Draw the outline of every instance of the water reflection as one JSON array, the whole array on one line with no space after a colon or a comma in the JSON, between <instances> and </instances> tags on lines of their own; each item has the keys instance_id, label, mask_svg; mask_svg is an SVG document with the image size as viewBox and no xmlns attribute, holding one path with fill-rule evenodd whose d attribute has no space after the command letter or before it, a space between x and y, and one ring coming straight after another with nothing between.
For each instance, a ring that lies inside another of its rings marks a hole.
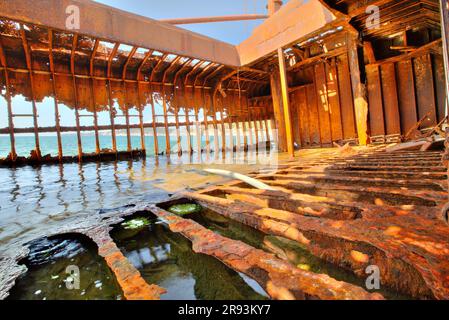
<instances>
[{"instance_id":1,"label":"water reflection","mask_svg":"<svg viewBox=\"0 0 449 320\"><path fill-rule=\"evenodd\" d=\"M100 209L121 207L127 204L144 200L157 202L165 200L169 194L184 188L191 188L223 180L223 178L205 175L201 170L207 166L224 167L230 170L248 172L254 169L257 162L264 166L269 162L276 163L276 157L267 151L257 153L253 150L246 154L240 153L189 155L140 159L142 160L100 163L45 165L33 167L0 168L0 252L11 248L11 244L21 244L47 235L52 230L69 227L85 219L95 218Z\"/></svg>"}]
</instances>

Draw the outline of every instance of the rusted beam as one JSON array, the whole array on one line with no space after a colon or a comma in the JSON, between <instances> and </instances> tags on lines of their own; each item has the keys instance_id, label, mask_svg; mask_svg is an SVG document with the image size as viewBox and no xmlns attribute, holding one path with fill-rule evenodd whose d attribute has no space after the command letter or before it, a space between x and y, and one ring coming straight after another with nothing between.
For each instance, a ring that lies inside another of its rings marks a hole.
<instances>
[{"instance_id":1,"label":"rusted beam","mask_svg":"<svg viewBox=\"0 0 449 320\"><path fill-rule=\"evenodd\" d=\"M189 18L167 19L160 19L159 21L175 25L193 24L210 23L217 22L240 21L255 20L259 20L268 18L268 15L256 14L245 14L241 15L233 15L221 16L199 17Z\"/></svg>"},{"instance_id":2,"label":"rusted beam","mask_svg":"<svg viewBox=\"0 0 449 320\"><path fill-rule=\"evenodd\" d=\"M37 120L38 114L35 97L35 89L34 78L32 70L32 65L30 48L28 44L28 39L27 41L26 35L23 24L20 24L20 31L23 49L25 54L26 62L30 80L30 86L32 102L33 117L33 121L35 130L34 132L35 140L35 155L34 155L37 159L41 159L41 154Z\"/></svg>"},{"instance_id":3,"label":"rusted beam","mask_svg":"<svg viewBox=\"0 0 449 320\"><path fill-rule=\"evenodd\" d=\"M126 43L127 45L153 49L162 52L168 52L178 55L182 55L215 62L232 66L239 66L238 52L234 46L184 29L179 28L151 19L147 18L92 1L77 1L65 2L58 0L47 0L43 6L30 5L30 0L17 0L13 1L0 1L0 11L3 17L13 20L28 23L35 23L41 26L47 26L56 30L64 30L68 32L74 32L67 29L66 22L67 18L66 9L69 4L75 4L80 10L80 28L76 31L81 34L115 43ZM189 43L195 43L195 46L185 46Z\"/></svg>"}]
</instances>

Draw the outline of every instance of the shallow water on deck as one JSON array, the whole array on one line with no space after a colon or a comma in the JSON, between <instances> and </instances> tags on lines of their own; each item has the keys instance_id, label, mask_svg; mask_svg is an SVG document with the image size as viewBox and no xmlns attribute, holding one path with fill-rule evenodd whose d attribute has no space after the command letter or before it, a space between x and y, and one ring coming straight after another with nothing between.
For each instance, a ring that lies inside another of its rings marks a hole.
<instances>
[{"instance_id":1,"label":"shallow water on deck","mask_svg":"<svg viewBox=\"0 0 449 320\"><path fill-rule=\"evenodd\" d=\"M22 262L28 267L28 272L18 279L15 286L10 292L9 300L122 300L123 294L115 278L103 259L97 255L97 247L88 241L72 238L63 237L54 239L39 239L30 244L31 251L29 257Z\"/></svg>"},{"instance_id":2,"label":"shallow water on deck","mask_svg":"<svg viewBox=\"0 0 449 320\"><path fill-rule=\"evenodd\" d=\"M210 210L203 208L202 212L186 216L185 218L189 218L197 222L207 228L221 235L235 240L239 240L254 247L274 254L280 258L303 270L321 274L326 274L337 280L347 282L365 288L365 280L358 277L349 271L334 265L313 255L298 243L294 241L277 236L267 235L260 231L225 217ZM411 298L397 293L384 287L381 291L372 290L369 292L380 292L385 298L396 300L410 299Z\"/></svg>"},{"instance_id":3,"label":"shallow water on deck","mask_svg":"<svg viewBox=\"0 0 449 320\"><path fill-rule=\"evenodd\" d=\"M153 218L149 225L135 230L128 230L118 225L110 234L128 260L139 270L143 278L150 284L156 284L166 289L167 293L161 296L162 299L171 300L239 300L243 299L252 300L263 299L265 294L262 288L252 280L230 269L214 258L203 254L194 253L191 247L191 243L181 235L171 232L166 225Z\"/></svg>"}]
</instances>

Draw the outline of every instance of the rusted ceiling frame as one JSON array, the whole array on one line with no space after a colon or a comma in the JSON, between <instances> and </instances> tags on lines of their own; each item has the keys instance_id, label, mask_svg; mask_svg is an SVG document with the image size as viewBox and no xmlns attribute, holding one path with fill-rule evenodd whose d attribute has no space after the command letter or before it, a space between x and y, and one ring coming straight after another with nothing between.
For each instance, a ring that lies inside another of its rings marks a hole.
<instances>
[{"instance_id":1,"label":"rusted ceiling frame","mask_svg":"<svg viewBox=\"0 0 449 320\"><path fill-rule=\"evenodd\" d=\"M137 76L136 80L138 81L144 77L140 77L143 76L142 71L143 68L146 63L152 55L154 51L155 50L148 50L144 58L141 62L137 70Z\"/></svg>"},{"instance_id":2,"label":"rusted ceiling frame","mask_svg":"<svg viewBox=\"0 0 449 320\"><path fill-rule=\"evenodd\" d=\"M109 110L111 127L112 143L112 148L114 153L117 153L117 148L115 128L115 114L116 112L114 108L114 104L112 92L112 85L111 81L112 69L112 64L113 60L115 57L118 49L120 45L120 43L115 43L113 50L112 50L108 59L107 70L107 81L108 91L107 89L108 94Z\"/></svg>"},{"instance_id":3,"label":"rusted ceiling frame","mask_svg":"<svg viewBox=\"0 0 449 320\"><path fill-rule=\"evenodd\" d=\"M58 155L59 161L62 161L63 155L62 142L61 138L60 125L60 118L58 100L57 98L56 83L55 69L53 51L53 30L48 29L48 36L49 58L49 65L51 74L50 75L50 79L52 83L53 96L55 112L55 124L57 133Z\"/></svg>"},{"instance_id":4,"label":"rusted ceiling frame","mask_svg":"<svg viewBox=\"0 0 449 320\"><path fill-rule=\"evenodd\" d=\"M26 63L29 75L32 104L32 113L34 126L35 146L35 156L39 161L41 158L41 154L39 137L38 128L38 120L37 122L38 113L36 104L35 93L34 79L32 67L31 55L29 46L23 24L20 24L20 32L22 41L22 45L25 53Z\"/></svg>"},{"instance_id":5,"label":"rusted ceiling frame","mask_svg":"<svg viewBox=\"0 0 449 320\"><path fill-rule=\"evenodd\" d=\"M5 53L3 47L2 39L0 34L0 62L2 65L5 75L5 98L7 103L8 117L8 123L10 139L10 158L13 162L16 160L17 156L15 144L14 123L13 119L12 100L10 89L10 83Z\"/></svg>"},{"instance_id":6,"label":"rusted ceiling frame","mask_svg":"<svg viewBox=\"0 0 449 320\"><path fill-rule=\"evenodd\" d=\"M75 111L76 128L77 136L78 152L79 162L82 162L83 155L82 140L80 128L80 124L79 105L77 87L76 79L75 74L75 54L78 44L78 34L73 34L72 45L70 60L70 70L72 77L72 84L74 97Z\"/></svg>"},{"instance_id":7,"label":"rusted ceiling frame","mask_svg":"<svg viewBox=\"0 0 449 320\"><path fill-rule=\"evenodd\" d=\"M90 89L92 98L93 108L94 125L96 153L97 155L100 154L101 150L99 137L98 126L98 117L96 105L94 80L93 78L95 65L94 67L95 61L95 57L100 43L99 39L95 39L94 44L90 58L89 63Z\"/></svg>"},{"instance_id":8,"label":"rusted ceiling frame","mask_svg":"<svg viewBox=\"0 0 449 320\"><path fill-rule=\"evenodd\" d=\"M164 53L160 58L160 59L156 65L151 72L150 78L150 82L153 82L155 74L159 72L159 69L161 66L165 61L165 60L169 54L168 53Z\"/></svg>"}]
</instances>

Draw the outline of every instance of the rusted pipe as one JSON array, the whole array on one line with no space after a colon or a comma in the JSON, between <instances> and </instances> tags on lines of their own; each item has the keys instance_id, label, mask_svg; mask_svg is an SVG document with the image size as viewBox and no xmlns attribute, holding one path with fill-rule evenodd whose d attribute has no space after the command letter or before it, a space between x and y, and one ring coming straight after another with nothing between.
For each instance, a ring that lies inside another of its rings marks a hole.
<instances>
[{"instance_id":1,"label":"rusted pipe","mask_svg":"<svg viewBox=\"0 0 449 320\"><path fill-rule=\"evenodd\" d=\"M221 16L199 17L189 18L167 19L163 19L159 20L159 21L175 25L186 24L212 23L218 22L241 21L267 19L268 17L267 15L259 14L244 14L240 15L233 15Z\"/></svg>"}]
</instances>

